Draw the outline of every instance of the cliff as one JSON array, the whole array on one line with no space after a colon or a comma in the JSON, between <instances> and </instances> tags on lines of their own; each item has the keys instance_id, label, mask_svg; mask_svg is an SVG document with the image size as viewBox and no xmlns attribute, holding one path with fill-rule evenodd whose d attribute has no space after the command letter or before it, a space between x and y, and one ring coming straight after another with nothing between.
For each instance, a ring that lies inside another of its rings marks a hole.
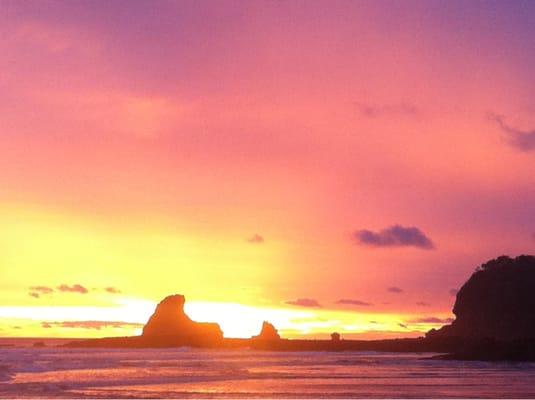
<instances>
[{"instance_id":1,"label":"cliff","mask_svg":"<svg viewBox=\"0 0 535 400\"><path fill-rule=\"evenodd\" d=\"M535 257L526 255L513 258L503 256L488 262L480 266L458 292L453 310L456 317L452 324L444 326L438 330L432 330L427 334L427 338L440 337L454 337L476 339L491 339L506 341L535 338Z\"/></svg>"}]
</instances>

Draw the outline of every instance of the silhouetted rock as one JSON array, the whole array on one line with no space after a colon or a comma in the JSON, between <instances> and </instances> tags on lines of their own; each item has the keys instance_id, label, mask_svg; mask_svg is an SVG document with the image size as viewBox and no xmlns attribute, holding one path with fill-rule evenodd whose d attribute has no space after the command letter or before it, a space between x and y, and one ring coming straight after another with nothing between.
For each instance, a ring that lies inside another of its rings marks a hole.
<instances>
[{"instance_id":1,"label":"silhouetted rock","mask_svg":"<svg viewBox=\"0 0 535 400\"><path fill-rule=\"evenodd\" d=\"M264 320L261 331L258 335L253 337L253 339L258 340L266 340L271 341L276 340L280 340L280 336L276 328L270 323Z\"/></svg>"},{"instance_id":2,"label":"silhouetted rock","mask_svg":"<svg viewBox=\"0 0 535 400\"><path fill-rule=\"evenodd\" d=\"M430 338L444 336L466 338L486 338L504 341L535 338L535 256L520 256L514 259L503 255L480 266L458 292L453 310L456 317L452 324L443 327L438 330L431 330L426 336Z\"/></svg>"},{"instance_id":3,"label":"silhouetted rock","mask_svg":"<svg viewBox=\"0 0 535 400\"><path fill-rule=\"evenodd\" d=\"M177 340L181 340L186 344L216 341L220 341L223 337L222 331L217 323L201 323L192 321L184 312L185 299L183 295L172 295L167 297L159 303L143 329L142 337L155 339L162 338Z\"/></svg>"}]
</instances>

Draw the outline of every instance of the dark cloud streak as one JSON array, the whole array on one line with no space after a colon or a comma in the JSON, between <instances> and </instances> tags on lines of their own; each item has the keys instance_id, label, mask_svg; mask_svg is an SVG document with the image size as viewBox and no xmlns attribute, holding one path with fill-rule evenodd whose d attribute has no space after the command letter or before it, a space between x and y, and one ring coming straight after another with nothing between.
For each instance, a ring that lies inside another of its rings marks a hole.
<instances>
[{"instance_id":1,"label":"dark cloud streak","mask_svg":"<svg viewBox=\"0 0 535 400\"><path fill-rule=\"evenodd\" d=\"M373 304L359 300L353 299L341 299L337 301L336 300L336 304L350 305L360 306L364 306L368 307L369 306L373 306Z\"/></svg>"},{"instance_id":2,"label":"dark cloud streak","mask_svg":"<svg viewBox=\"0 0 535 400\"><path fill-rule=\"evenodd\" d=\"M408 116L412 117L416 116L420 114L420 110L414 105L406 102L386 104L374 104L356 101L355 104L361 115L368 118L374 118L386 116Z\"/></svg>"},{"instance_id":3,"label":"dark cloud streak","mask_svg":"<svg viewBox=\"0 0 535 400\"><path fill-rule=\"evenodd\" d=\"M422 307L429 307L430 305L429 303L421 301L416 302L416 305Z\"/></svg>"},{"instance_id":4,"label":"dark cloud streak","mask_svg":"<svg viewBox=\"0 0 535 400\"><path fill-rule=\"evenodd\" d=\"M419 318L409 321L408 322L408 323L415 324L445 324L450 323L452 322L452 318L447 318L443 319L438 317L428 316L430 317L425 317Z\"/></svg>"},{"instance_id":5,"label":"dark cloud streak","mask_svg":"<svg viewBox=\"0 0 535 400\"><path fill-rule=\"evenodd\" d=\"M61 285L57 287L57 290L61 292L70 292L75 293L86 294L89 292L87 288L79 284L69 285L65 284L61 284Z\"/></svg>"},{"instance_id":6,"label":"dark cloud streak","mask_svg":"<svg viewBox=\"0 0 535 400\"><path fill-rule=\"evenodd\" d=\"M303 307L311 307L309 308L316 307L322 307L316 299L304 298L299 298L295 300L286 301L285 304Z\"/></svg>"},{"instance_id":7,"label":"dark cloud streak","mask_svg":"<svg viewBox=\"0 0 535 400\"><path fill-rule=\"evenodd\" d=\"M29 288L30 292L28 293L30 297L39 298L43 295L50 294L54 292L54 289L50 287L46 286L30 286Z\"/></svg>"},{"instance_id":8,"label":"dark cloud streak","mask_svg":"<svg viewBox=\"0 0 535 400\"><path fill-rule=\"evenodd\" d=\"M359 230L354 233L354 237L357 242L362 245L372 247L416 247L421 249L430 250L436 248L430 238L425 235L418 227L406 227L399 225L394 225L376 232L367 229Z\"/></svg>"},{"instance_id":9,"label":"dark cloud streak","mask_svg":"<svg viewBox=\"0 0 535 400\"><path fill-rule=\"evenodd\" d=\"M507 140L510 145L515 148L521 151L526 152L535 151L535 130L522 130L511 126L506 123L503 116L489 112L488 116L489 120L495 122L498 126L507 136Z\"/></svg>"},{"instance_id":10,"label":"dark cloud streak","mask_svg":"<svg viewBox=\"0 0 535 400\"><path fill-rule=\"evenodd\" d=\"M248 238L247 241L248 242L252 244L261 244L265 242L264 237L258 234L254 234L254 235Z\"/></svg>"},{"instance_id":11,"label":"dark cloud streak","mask_svg":"<svg viewBox=\"0 0 535 400\"><path fill-rule=\"evenodd\" d=\"M41 323L42 328L51 328L55 327L66 328L91 329L100 330L103 328L114 328L137 327L141 327L144 325L140 323L125 322L123 321L98 321L93 320L89 321L48 321L50 322L45 321Z\"/></svg>"}]
</instances>

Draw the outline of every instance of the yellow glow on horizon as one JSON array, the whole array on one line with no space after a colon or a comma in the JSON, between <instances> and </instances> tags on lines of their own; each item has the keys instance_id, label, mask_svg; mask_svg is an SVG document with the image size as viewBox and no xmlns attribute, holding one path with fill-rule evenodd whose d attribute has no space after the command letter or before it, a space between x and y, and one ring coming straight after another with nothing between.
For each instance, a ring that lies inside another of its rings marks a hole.
<instances>
[{"instance_id":1,"label":"yellow glow on horizon","mask_svg":"<svg viewBox=\"0 0 535 400\"><path fill-rule=\"evenodd\" d=\"M186 303L185 310L192 320L200 322L215 322L219 324L225 337L247 338L258 334L263 321L268 321L274 324L284 338L298 338L303 336L326 337L335 330L344 335L366 334L371 337L380 337L384 332L415 335L437 325L415 325L412 330L400 330L400 322L412 316L384 314L358 314L348 311L318 309L308 310L289 308L266 308L233 303L224 303L193 301ZM93 337L137 335L141 333L141 327L153 312L156 304L150 301L135 299L121 299L116 306L104 307L78 306L0 306L0 320L4 327L10 325L11 329L0 330L0 336L53 337ZM78 321L125 322L125 326L106 326L96 329L64 327L58 326L65 321ZM43 328L43 323L53 323L51 327Z\"/></svg>"},{"instance_id":2,"label":"yellow glow on horizon","mask_svg":"<svg viewBox=\"0 0 535 400\"><path fill-rule=\"evenodd\" d=\"M37 306L42 304L62 306L109 305L111 297L99 291L108 286L117 286L126 293L142 293L145 298L160 298L163 294L184 293L189 298L201 298L211 301L223 301L228 298L244 303L252 303L263 287L274 284L286 263L285 253L277 242L273 241L268 245L256 246L247 243L245 234L241 232L231 235L206 236L204 232L174 229L156 218L132 221L121 224L95 220L33 208L23 208L0 203L0 244L3 248L2 261L2 279L18 290L0 292L0 304L11 304ZM38 300L28 296L28 287L41 285L55 287L63 283L80 283L92 290L88 296L54 294Z\"/></svg>"},{"instance_id":3,"label":"yellow glow on horizon","mask_svg":"<svg viewBox=\"0 0 535 400\"><path fill-rule=\"evenodd\" d=\"M283 338L326 337L334 331L350 336L368 333L379 337L386 333L396 332L400 335L416 335L440 324L413 324L405 328L407 320L418 320L411 312L392 313L320 308L300 308L283 304L281 299L289 298L288 291L280 282L289 280L289 274L294 273L298 282L302 281L298 270L289 273L287 266L292 264L292 249L279 242L269 241L260 245L252 245L241 235L204 236L198 231L187 235L185 230L172 230L156 221L116 224L37 209L4 205L0 205L0 244L2 248L2 277L6 283L0 293L0 336L104 337L136 335L153 311L157 300L176 292L186 295L186 312L194 321L218 323L226 337L250 337L258 334L264 320L273 323ZM60 293L57 289L60 284L76 284L87 286L87 293ZM29 287L42 285L55 289L50 293L42 294L37 298L29 296ZM64 321L112 322L80 326L63 326ZM103 289L109 286L119 287L122 293L109 293ZM450 315L434 312L441 319ZM317 281L314 288L322 289L321 282ZM127 322L123 326L114 322ZM134 293L144 295L140 299Z\"/></svg>"}]
</instances>

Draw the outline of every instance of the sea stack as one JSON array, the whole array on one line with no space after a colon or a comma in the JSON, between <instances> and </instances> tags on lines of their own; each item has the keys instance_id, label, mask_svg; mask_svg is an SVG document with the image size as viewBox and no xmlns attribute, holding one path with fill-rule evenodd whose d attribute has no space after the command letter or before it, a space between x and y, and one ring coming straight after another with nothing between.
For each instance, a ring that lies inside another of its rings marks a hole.
<instances>
[{"instance_id":1,"label":"sea stack","mask_svg":"<svg viewBox=\"0 0 535 400\"><path fill-rule=\"evenodd\" d=\"M261 331L258 335L253 337L253 339L258 340L269 341L280 340L280 336L277 330L274 326L274 325L266 321L264 321L262 325Z\"/></svg>"},{"instance_id":2,"label":"sea stack","mask_svg":"<svg viewBox=\"0 0 535 400\"><path fill-rule=\"evenodd\" d=\"M177 294L167 297L160 302L144 327L142 334L143 338L152 342L163 344L174 344L202 346L218 345L223 339L222 331L217 323L201 323L193 321L184 313L185 296Z\"/></svg>"},{"instance_id":3,"label":"sea stack","mask_svg":"<svg viewBox=\"0 0 535 400\"><path fill-rule=\"evenodd\" d=\"M439 329L428 332L427 337L453 337L475 339L494 339L498 340L535 339L535 257L523 255L515 258L503 256L490 261L480 266L458 292L453 310L456 318L452 323Z\"/></svg>"}]
</instances>

